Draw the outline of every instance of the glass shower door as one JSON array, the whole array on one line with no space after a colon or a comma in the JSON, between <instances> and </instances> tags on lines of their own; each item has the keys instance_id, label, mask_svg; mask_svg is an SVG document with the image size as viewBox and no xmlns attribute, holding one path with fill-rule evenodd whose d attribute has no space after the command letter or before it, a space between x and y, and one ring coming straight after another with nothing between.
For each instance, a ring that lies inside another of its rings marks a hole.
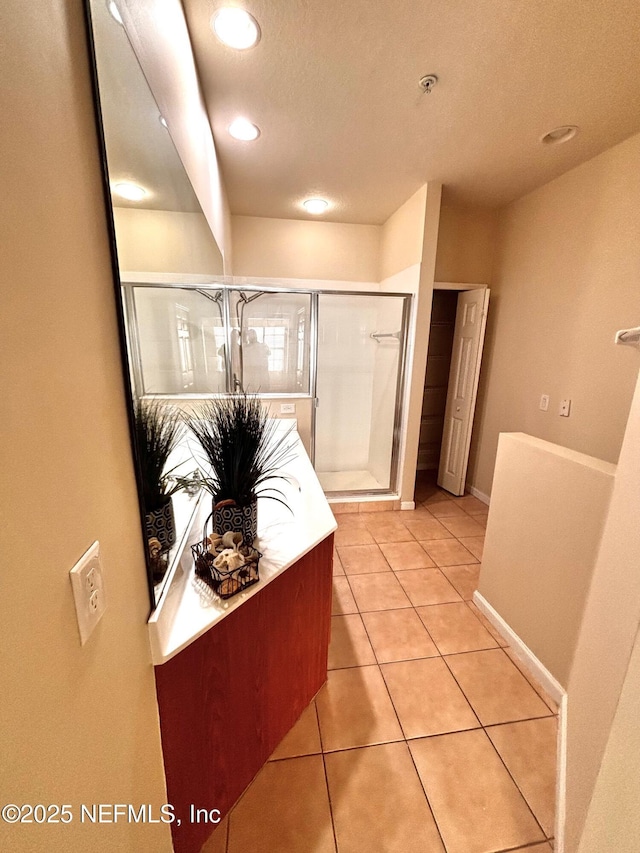
<instances>
[{"instance_id":1,"label":"glass shower door","mask_svg":"<svg viewBox=\"0 0 640 853\"><path fill-rule=\"evenodd\" d=\"M395 489L402 378L408 309L410 297L392 295L321 293L318 300L317 398L315 437L315 468L324 491L329 493L388 492Z\"/></svg>"}]
</instances>

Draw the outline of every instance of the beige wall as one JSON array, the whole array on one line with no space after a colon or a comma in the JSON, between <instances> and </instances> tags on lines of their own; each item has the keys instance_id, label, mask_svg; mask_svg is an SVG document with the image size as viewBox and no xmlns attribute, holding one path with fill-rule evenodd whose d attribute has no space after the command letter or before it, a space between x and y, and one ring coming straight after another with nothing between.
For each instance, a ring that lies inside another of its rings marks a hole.
<instances>
[{"instance_id":1,"label":"beige wall","mask_svg":"<svg viewBox=\"0 0 640 853\"><path fill-rule=\"evenodd\" d=\"M441 208L436 261L435 280L441 282L478 283L491 284L498 215L497 211L484 208L469 208L447 202L445 195Z\"/></svg>"},{"instance_id":2,"label":"beige wall","mask_svg":"<svg viewBox=\"0 0 640 853\"><path fill-rule=\"evenodd\" d=\"M506 207L501 213L484 358L468 481L482 492L490 493L498 436L501 431L522 431L614 463L617 459L639 362L637 351L612 346L615 330L638 325L638 271L640 267L640 168L640 135L635 136ZM570 418L558 417L559 401L564 398L573 399ZM539 398L544 392L552 396L548 413L539 410Z\"/></svg>"},{"instance_id":3,"label":"beige wall","mask_svg":"<svg viewBox=\"0 0 640 853\"><path fill-rule=\"evenodd\" d=\"M389 218L382 227L381 236L381 244L380 279L386 279L422 261L425 206L427 202L427 185L425 184L399 208Z\"/></svg>"},{"instance_id":4,"label":"beige wall","mask_svg":"<svg viewBox=\"0 0 640 853\"><path fill-rule=\"evenodd\" d=\"M627 672L640 621L640 528L638 521L640 497L640 378L637 383L617 470L613 492L583 619L568 687L567 754L567 853L576 851L598 775L602 775L599 797L626 797L637 785L639 767L638 752L632 752L632 741L627 744L629 752L625 760L614 740L608 762L600 768ZM610 838L628 838L629 828L617 824L627 819L617 809L609 817ZM635 669L631 668L625 704L634 696ZM614 739L625 729L626 710L623 704L619 730L614 727ZM634 775L618 789L626 767L634 767ZM624 851L625 847L612 843L600 850ZM603 801L594 804L594 821ZM634 712L637 722L637 705Z\"/></svg>"},{"instance_id":5,"label":"beige wall","mask_svg":"<svg viewBox=\"0 0 640 853\"><path fill-rule=\"evenodd\" d=\"M234 272L236 276L306 279L344 280L368 282L379 282L380 226L360 225L304 220L294 220L239 216L232 216L232 227L234 254Z\"/></svg>"},{"instance_id":6,"label":"beige wall","mask_svg":"<svg viewBox=\"0 0 640 853\"><path fill-rule=\"evenodd\" d=\"M113 211L117 242L119 269L124 272L149 272L213 275L222 275L222 258L203 213L125 208L115 207Z\"/></svg>"},{"instance_id":7,"label":"beige wall","mask_svg":"<svg viewBox=\"0 0 640 853\"><path fill-rule=\"evenodd\" d=\"M172 138L223 256L226 275L232 273L232 246L230 212L205 105L199 82L183 8L180 0L119 0L118 5L130 39L161 113L167 121Z\"/></svg>"},{"instance_id":8,"label":"beige wall","mask_svg":"<svg viewBox=\"0 0 640 853\"><path fill-rule=\"evenodd\" d=\"M610 850L620 853L637 853L640 836L640 729L638 722L640 711L640 637L636 636L635 644L595 789L590 805L585 828L581 838L579 853L600 853Z\"/></svg>"},{"instance_id":9,"label":"beige wall","mask_svg":"<svg viewBox=\"0 0 640 853\"><path fill-rule=\"evenodd\" d=\"M418 454L420 428L425 379L438 232L442 187L438 183L424 186L418 194L422 202L422 208L415 206L416 195L409 200L412 215L420 226L421 233L419 263L419 282L414 304L412 333L408 356L407 395L405 405L406 428L401 449L401 501L406 502L412 501L414 496ZM392 245L387 244L387 258L403 259L402 264L414 254L413 242L418 229L416 222L405 221L405 229L396 231L396 237L404 247L401 251L394 251ZM393 275L393 265L387 264L388 275ZM407 242L407 234L413 235L411 243Z\"/></svg>"},{"instance_id":10,"label":"beige wall","mask_svg":"<svg viewBox=\"0 0 640 853\"><path fill-rule=\"evenodd\" d=\"M149 603L123 389L104 206L85 41L81 0L56 0L40 5L6 0L1 9L5 47L0 56L3 93L0 226L2 234L3 326L1 371L3 401L1 459L5 496L0 548L2 554L0 752L0 800L4 803L69 803L77 811L80 803L152 803L157 808L166 798L154 682L146 625ZM15 853L60 850L170 851L169 828L163 825L82 826L77 817L70 825L0 825L0 848ZM68 571L94 540L100 540L108 607L101 623L84 648L80 644Z\"/></svg>"},{"instance_id":11,"label":"beige wall","mask_svg":"<svg viewBox=\"0 0 640 853\"><path fill-rule=\"evenodd\" d=\"M588 591L594 569L615 475L615 466L521 433L503 433L500 437L479 586L479 591L563 687L567 687Z\"/></svg>"}]
</instances>

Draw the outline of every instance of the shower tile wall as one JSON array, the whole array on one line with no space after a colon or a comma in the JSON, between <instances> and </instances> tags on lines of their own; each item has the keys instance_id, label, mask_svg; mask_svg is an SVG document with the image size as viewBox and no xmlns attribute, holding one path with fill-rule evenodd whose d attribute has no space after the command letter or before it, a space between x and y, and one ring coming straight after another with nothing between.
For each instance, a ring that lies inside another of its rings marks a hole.
<instances>
[{"instance_id":1,"label":"shower tile wall","mask_svg":"<svg viewBox=\"0 0 640 853\"><path fill-rule=\"evenodd\" d=\"M394 421L401 343L394 335L402 330L403 297L386 297L374 295L323 294L319 297L317 397L319 404L316 414L316 446L315 465L322 487L329 492L390 489L391 485L391 465ZM391 336L376 340L372 338L373 332Z\"/></svg>"},{"instance_id":2,"label":"shower tile wall","mask_svg":"<svg viewBox=\"0 0 640 853\"><path fill-rule=\"evenodd\" d=\"M433 297L432 310L420 434L418 458L418 470L438 469L443 431L444 419L456 315L458 292L435 290Z\"/></svg>"}]
</instances>

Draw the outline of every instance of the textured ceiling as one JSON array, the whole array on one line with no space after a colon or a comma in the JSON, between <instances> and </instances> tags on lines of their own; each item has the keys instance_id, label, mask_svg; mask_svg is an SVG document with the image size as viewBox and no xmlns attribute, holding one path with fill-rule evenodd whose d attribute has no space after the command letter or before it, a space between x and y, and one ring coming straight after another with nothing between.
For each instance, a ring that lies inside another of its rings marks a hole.
<instances>
[{"instance_id":1,"label":"textured ceiling","mask_svg":"<svg viewBox=\"0 0 640 853\"><path fill-rule=\"evenodd\" d=\"M113 206L186 212L200 212L200 207L168 131L160 124L158 108L123 28L109 14L104 0L91 0L90 4L96 51L101 106L110 180L112 185L121 181L130 181L142 186L149 192L143 202L129 202L115 195Z\"/></svg>"},{"instance_id":2,"label":"textured ceiling","mask_svg":"<svg viewBox=\"0 0 640 853\"><path fill-rule=\"evenodd\" d=\"M256 0L183 0L198 66L233 214L309 219L298 205L308 195L322 195L334 204L324 220L380 224L425 181L443 182L448 198L471 204L497 206L512 200L640 130L640 2L634 0ZM263 37L255 48L239 53L220 44L209 29L212 11L223 5L241 5L257 17ZM256 143L241 143L229 138L225 128L240 113L260 126L262 134ZM543 146L538 139L547 131L564 124L577 124L581 130L574 140L557 146ZM421 94L418 79L426 73L436 73L440 81L431 95Z\"/></svg>"}]
</instances>

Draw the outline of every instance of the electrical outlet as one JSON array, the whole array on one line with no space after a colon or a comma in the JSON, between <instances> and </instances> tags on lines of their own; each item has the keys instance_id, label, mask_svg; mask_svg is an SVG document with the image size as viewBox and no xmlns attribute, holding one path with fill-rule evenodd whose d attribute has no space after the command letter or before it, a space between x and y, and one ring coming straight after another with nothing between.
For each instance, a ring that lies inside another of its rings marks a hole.
<instances>
[{"instance_id":1,"label":"electrical outlet","mask_svg":"<svg viewBox=\"0 0 640 853\"><path fill-rule=\"evenodd\" d=\"M559 408L559 415L563 417L569 417L570 415L571 403L571 399L567 399L561 401Z\"/></svg>"},{"instance_id":2,"label":"electrical outlet","mask_svg":"<svg viewBox=\"0 0 640 853\"><path fill-rule=\"evenodd\" d=\"M280 414L295 414L296 408L295 403L280 403Z\"/></svg>"},{"instance_id":3,"label":"electrical outlet","mask_svg":"<svg viewBox=\"0 0 640 853\"><path fill-rule=\"evenodd\" d=\"M548 394L541 395L539 407L541 411L548 411L550 398Z\"/></svg>"},{"instance_id":4,"label":"electrical outlet","mask_svg":"<svg viewBox=\"0 0 640 853\"><path fill-rule=\"evenodd\" d=\"M70 571L70 576L74 598L81 642L84 645L102 616L106 608L106 603L102 573L99 555L99 542L95 541L87 551Z\"/></svg>"}]
</instances>

